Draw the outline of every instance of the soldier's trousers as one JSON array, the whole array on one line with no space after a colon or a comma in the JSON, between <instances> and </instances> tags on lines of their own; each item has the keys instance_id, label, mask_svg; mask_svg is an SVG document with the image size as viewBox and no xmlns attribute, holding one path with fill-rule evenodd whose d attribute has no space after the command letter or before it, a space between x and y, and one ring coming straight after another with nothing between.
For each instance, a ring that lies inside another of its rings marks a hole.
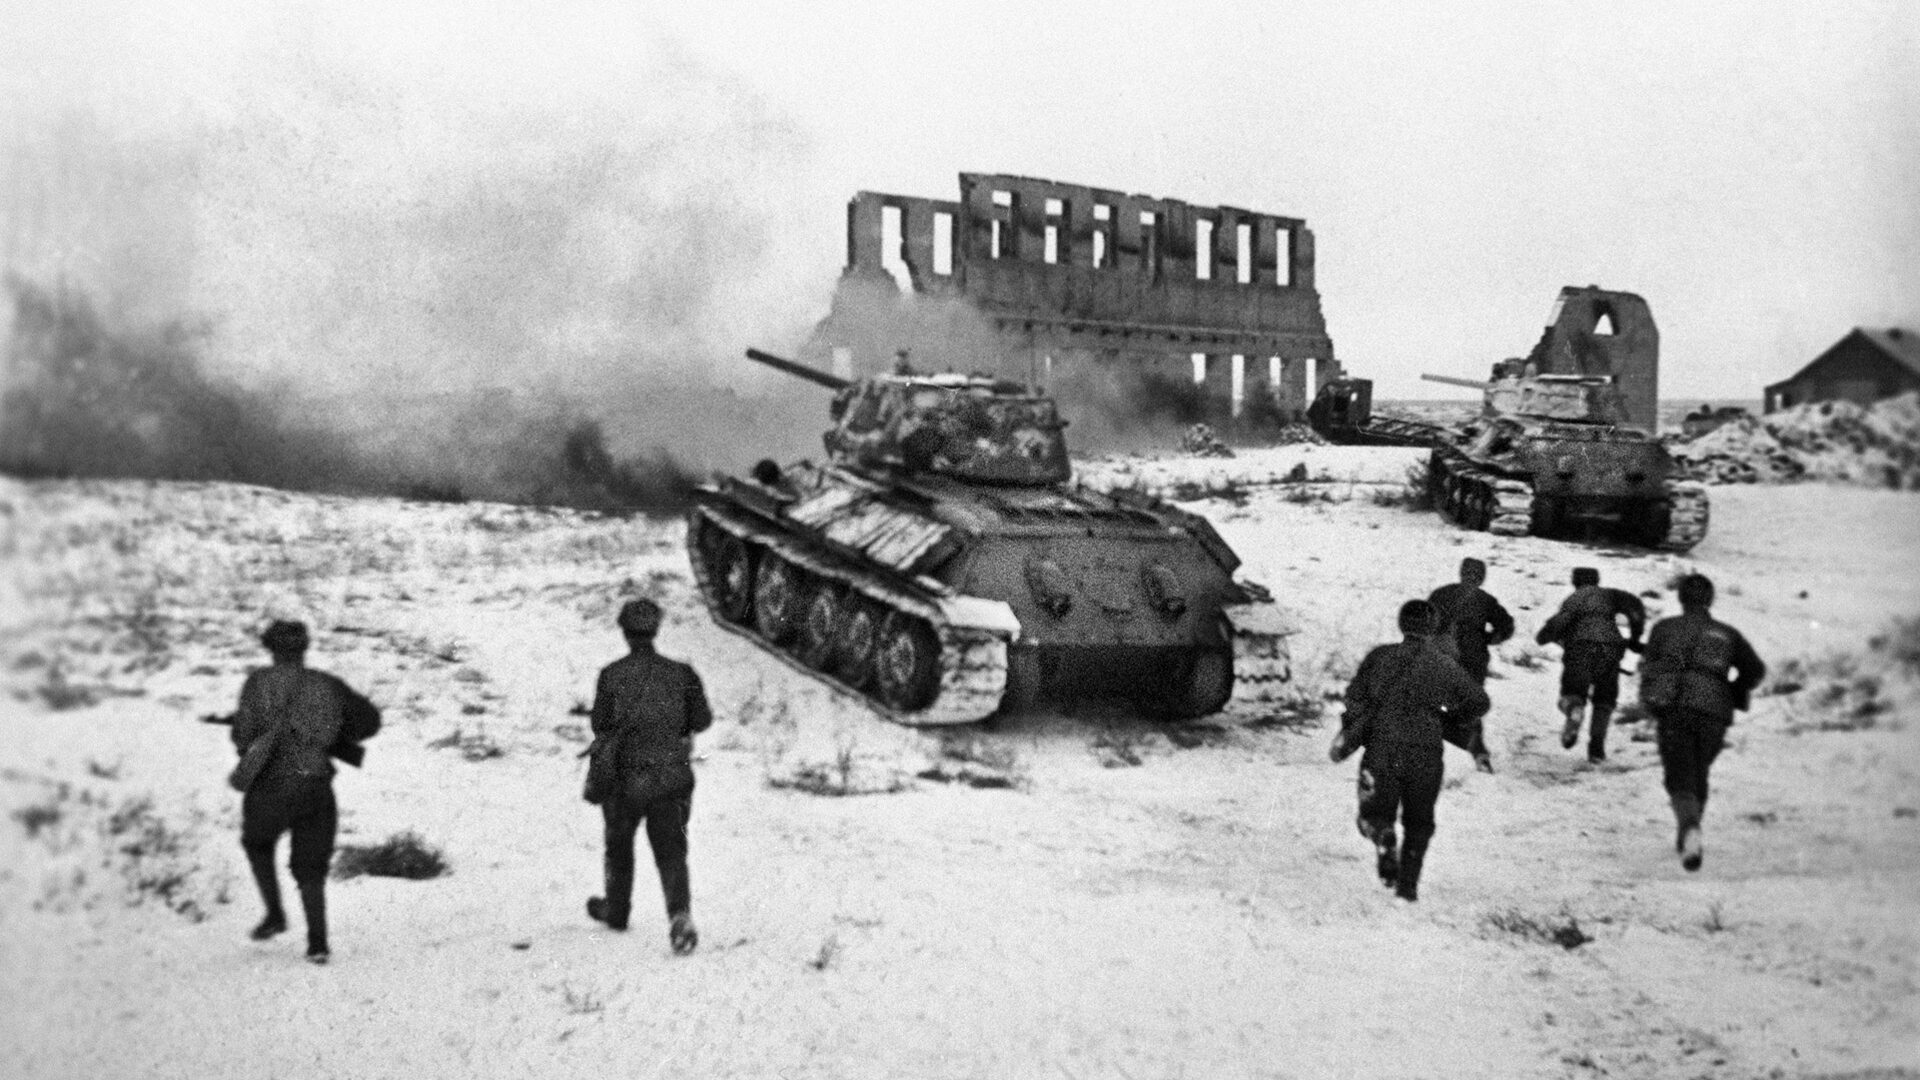
<instances>
[{"instance_id":1,"label":"soldier's trousers","mask_svg":"<svg viewBox=\"0 0 1920 1080\"><path fill-rule=\"evenodd\" d=\"M602 806L605 828L605 854L604 861L606 896L610 925L624 925L630 915L635 866L635 840L639 827L643 821L663 892L668 915L690 911L690 880L687 862L688 844L687 826L690 818L692 793L636 807L621 797L607 800Z\"/></svg>"},{"instance_id":2,"label":"soldier's trousers","mask_svg":"<svg viewBox=\"0 0 1920 1080\"><path fill-rule=\"evenodd\" d=\"M1676 705L1658 715L1657 747L1662 762L1664 786L1670 797L1680 830L1698 826L1708 798L1710 768L1722 749L1728 724L1717 717Z\"/></svg>"},{"instance_id":3,"label":"soldier's trousers","mask_svg":"<svg viewBox=\"0 0 1920 1080\"><path fill-rule=\"evenodd\" d=\"M327 950L327 933L324 886L335 844L338 810L329 778L311 778L271 786L257 785L244 795L242 807L242 844L268 912L282 913L282 901L273 857L280 835L291 833L290 869L300 892L307 923L309 950Z\"/></svg>"},{"instance_id":4,"label":"soldier's trousers","mask_svg":"<svg viewBox=\"0 0 1920 1080\"><path fill-rule=\"evenodd\" d=\"M1368 746L1361 760L1358 787L1358 825L1360 832L1383 850L1394 849L1396 818L1405 837L1399 846L1403 869L1410 858L1416 868L1435 829L1434 811L1443 783L1443 758L1441 745L1429 748L1384 744Z\"/></svg>"},{"instance_id":5,"label":"soldier's trousers","mask_svg":"<svg viewBox=\"0 0 1920 1080\"><path fill-rule=\"evenodd\" d=\"M1624 654L1624 646L1606 642L1575 641L1567 644L1563 651L1563 668L1560 684L1560 696L1584 703L1590 701L1596 712L1611 711L1617 703L1619 691L1619 666Z\"/></svg>"},{"instance_id":6,"label":"soldier's trousers","mask_svg":"<svg viewBox=\"0 0 1920 1080\"><path fill-rule=\"evenodd\" d=\"M1477 683L1484 686L1489 676L1490 662L1490 652L1485 648L1460 647L1458 655L1458 660L1461 666Z\"/></svg>"}]
</instances>

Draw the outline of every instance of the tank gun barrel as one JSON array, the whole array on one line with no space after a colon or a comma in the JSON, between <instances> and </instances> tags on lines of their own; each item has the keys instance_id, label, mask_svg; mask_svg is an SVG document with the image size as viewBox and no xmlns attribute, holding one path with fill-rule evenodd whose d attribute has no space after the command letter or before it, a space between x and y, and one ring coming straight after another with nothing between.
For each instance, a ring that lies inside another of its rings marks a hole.
<instances>
[{"instance_id":1,"label":"tank gun barrel","mask_svg":"<svg viewBox=\"0 0 1920 1080\"><path fill-rule=\"evenodd\" d=\"M1427 381L1479 390L1486 390L1491 384L1484 381L1448 376L1429 374L1422 374L1421 378Z\"/></svg>"},{"instance_id":2,"label":"tank gun barrel","mask_svg":"<svg viewBox=\"0 0 1920 1080\"><path fill-rule=\"evenodd\" d=\"M852 385L848 380L754 348L749 348L745 350L748 358L797 377L836 391Z\"/></svg>"}]
</instances>

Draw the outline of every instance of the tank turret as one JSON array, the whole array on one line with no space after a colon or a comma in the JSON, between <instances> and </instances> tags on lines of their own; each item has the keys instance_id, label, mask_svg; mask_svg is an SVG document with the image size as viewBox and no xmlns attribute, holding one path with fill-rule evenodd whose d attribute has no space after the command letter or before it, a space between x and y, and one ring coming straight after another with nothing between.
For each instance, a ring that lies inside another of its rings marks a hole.
<instances>
[{"instance_id":1,"label":"tank turret","mask_svg":"<svg viewBox=\"0 0 1920 1080\"><path fill-rule=\"evenodd\" d=\"M716 622L812 676L907 724L968 723L1064 694L1128 695L1149 713L1188 719L1217 712L1233 700L1257 703L1274 699L1289 676L1286 640L1293 625L1264 589L1233 580L1240 561L1204 518L1136 493L1101 494L1074 486L1056 402L1019 384L975 376L896 373L846 380L756 349L748 357L832 391L826 464L760 462L747 477L726 477L697 489L689 521L689 553L700 589Z\"/></svg>"},{"instance_id":2,"label":"tank turret","mask_svg":"<svg viewBox=\"0 0 1920 1080\"><path fill-rule=\"evenodd\" d=\"M1495 366L1494 379L1485 381L1430 374L1420 376L1426 381L1481 390L1483 394L1483 416L1518 416L1578 422L1624 424L1626 411L1613 377L1604 375L1529 374L1513 370L1510 361Z\"/></svg>"},{"instance_id":3,"label":"tank turret","mask_svg":"<svg viewBox=\"0 0 1920 1080\"><path fill-rule=\"evenodd\" d=\"M834 462L861 467L934 473L977 483L1040 486L1065 483L1072 474L1056 402L1010 381L952 374L887 374L855 380L842 379L756 349L748 349L747 357L836 391L828 412L835 425L823 435L826 452Z\"/></svg>"}]
</instances>

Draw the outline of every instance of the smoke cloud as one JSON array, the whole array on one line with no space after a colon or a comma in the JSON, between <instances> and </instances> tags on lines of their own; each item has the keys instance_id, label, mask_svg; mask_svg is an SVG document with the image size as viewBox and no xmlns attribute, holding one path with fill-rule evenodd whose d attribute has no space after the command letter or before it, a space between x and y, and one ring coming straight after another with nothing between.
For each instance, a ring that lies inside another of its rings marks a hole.
<instances>
[{"instance_id":1,"label":"smoke cloud","mask_svg":"<svg viewBox=\"0 0 1920 1080\"><path fill-rule=\"evenodd\" d=\"M789 395L757 399L733 394L743 345L796 342L824 288L817 258L785 247L777 222L794 212L807 145L799 130L742 89L699 68L634 16L606 6L513 12L284 5L265 18L238 7L187 27L102 7L98 39L80 53L73 32L26 34L0 49L8 67L55 74L19 97L19 118L0 152L0 254L13 294L0 323L7 349L0 447L13 467L45 472L224 477L303 487L392 487L412 483L494 497L545 498L570 484L635 497L655 471L671 489L685 472L815 445L823 411ZM47 9L48 25L70 26L76 17Z\"/></svg>"}]
</instances>

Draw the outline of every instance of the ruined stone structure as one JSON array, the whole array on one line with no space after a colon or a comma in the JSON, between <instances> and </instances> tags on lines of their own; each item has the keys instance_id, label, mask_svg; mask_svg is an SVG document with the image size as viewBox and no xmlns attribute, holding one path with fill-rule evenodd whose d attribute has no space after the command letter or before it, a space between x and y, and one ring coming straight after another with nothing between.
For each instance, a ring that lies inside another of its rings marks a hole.
<instances>
[{"instance_id":1,"label":"ruined stone structure","mask_svg":"<svg viewBox=\"0 0 1920 1080\"><path fill-rule=\"evenodd\" d=\"M956 202L861 191L848 204L848 258L831 310L802 351L803 359L847 377L890 370L904 350L915 369L979 371L1044 387L1073 385L1069 375L1145 376L1199 383L1217 416L1238 415L1247 404L1274 406L1285 416L1300 415L1321 383L1339 374L1315 287L1313 236L1301 219L1029 178L965 173Z\"/></svg>"}]
</instances>

